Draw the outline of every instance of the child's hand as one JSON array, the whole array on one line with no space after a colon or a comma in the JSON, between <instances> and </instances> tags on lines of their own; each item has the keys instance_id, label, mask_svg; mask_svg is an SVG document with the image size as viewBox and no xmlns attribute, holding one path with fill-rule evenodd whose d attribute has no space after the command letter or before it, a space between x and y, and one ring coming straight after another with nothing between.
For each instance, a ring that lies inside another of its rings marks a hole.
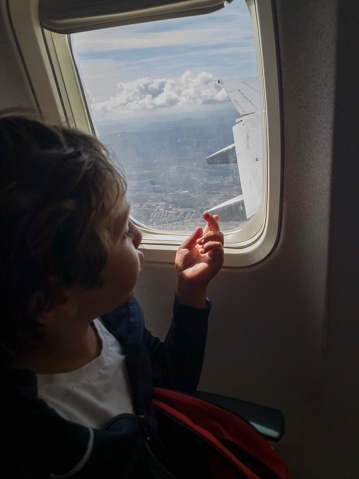
<instances>
[{"instance_id":1,"label":"child's hand","mask_svg":"<svg viewBox=\"0 0 359 479\"><path fill-rule=\"evenodd\" d=\"M219 215L212 216L209 212L205 212L203 216L207 223L205 229L198 227L192 235L178 248L175 261L177 276L177 294L186 305L197 308L201 308L205 307L206 301L206 292L208 284L221 268L223 264L224 256L223 245L224 241L223 234L220 230L218 223Z\"/></svg>"}]
</instances>

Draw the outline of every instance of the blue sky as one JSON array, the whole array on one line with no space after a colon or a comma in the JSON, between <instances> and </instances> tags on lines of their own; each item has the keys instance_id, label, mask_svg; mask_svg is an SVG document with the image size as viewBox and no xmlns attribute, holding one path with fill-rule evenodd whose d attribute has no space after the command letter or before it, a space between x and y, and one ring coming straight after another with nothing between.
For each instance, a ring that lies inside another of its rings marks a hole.
<instances>
[{"instance_id":1,"label":"blue sky","mask_svg":"<svg viewBox=\"0 0 359 479\"><path fill-rule=\"evenodd\" d=\"M83 80L95 117L98 121L129 116L144 115L185 114L202 108L207 111L224 106L228 101L225 93L216 81L221 78L244 77L257 77L252 29L248 11L244 0L234 0L231 4L212 14L155 22L131 25L78 34L73 37L74 50Z\"/></svg>"}]
</instances>

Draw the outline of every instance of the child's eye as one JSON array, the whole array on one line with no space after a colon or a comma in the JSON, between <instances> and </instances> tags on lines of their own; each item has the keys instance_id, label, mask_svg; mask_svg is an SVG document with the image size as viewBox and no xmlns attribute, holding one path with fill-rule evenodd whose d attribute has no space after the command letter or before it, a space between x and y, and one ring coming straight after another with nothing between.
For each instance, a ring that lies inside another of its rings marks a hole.
<instances>
[{"instance_id":1,"label":"child's eye","mask_svg":"<svg viewBox=\"0 0 359 479\"><path fill-rule=\"evenodd\" d=\"M123 238L125 238L129 236L131 232L130 223L129 223L127 228L123 236Z\"/></svg>"}]
</instances>

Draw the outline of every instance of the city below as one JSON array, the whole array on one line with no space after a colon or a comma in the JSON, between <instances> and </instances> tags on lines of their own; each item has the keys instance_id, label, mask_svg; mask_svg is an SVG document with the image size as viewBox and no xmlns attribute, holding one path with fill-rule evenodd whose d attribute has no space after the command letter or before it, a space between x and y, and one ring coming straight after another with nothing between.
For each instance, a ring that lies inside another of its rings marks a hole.
<instances>
[{"instance_id":1,"label":"city below","mask_svg":"<svg viewBox=\"0 0 359 479\"><path fill-rule=\"evenodd\" d=\"M198 225L203 225L202 212L242 194L237 163L221 164L211 164L207 157L233 143L232 128L239 113L233 110L231 114L209 116L199 119L190 118L179 120L154 123L136 128L119 122L111 125L99 124L98 129L101 140L112 151L121 170L124 171L128 186L127 196L131 204L131 217L150 228L166 231L190 232ZM245 219L242 205L237 204L234 216L232 205L230 217L222 217L222 231L238 228Z\"/></svg>"}]
</instances>

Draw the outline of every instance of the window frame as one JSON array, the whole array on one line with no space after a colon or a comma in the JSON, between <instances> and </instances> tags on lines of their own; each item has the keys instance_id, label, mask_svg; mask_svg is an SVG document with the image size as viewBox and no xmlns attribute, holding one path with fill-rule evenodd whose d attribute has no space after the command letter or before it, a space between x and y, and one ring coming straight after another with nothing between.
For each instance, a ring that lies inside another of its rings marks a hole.
<instances>
[{"instance_id":1,"label":"window frame","mask_svg":"<svg viewBox=\"0 0 359 479\"><path fill-rule=\"evenodd\" d=\"M276 49L272 4L266 0L246 0L253 27L258 73L258 80L261 86L262 132L263 164L263 203L256 215L237 231L225 233L225 267L241 267L253 265L267 257L275 246L279 232L281 185L281 127ZM95 124L92 119L72 56L71 48L68 36L48 31L41 27L38 16L38 0L9 0L9 11L13 28L39 108L44 119L53 122L62 122L88 132L97 134ZM143 235L142 248L146 261L157 262L174 262L175 253L179 245L187 235L157 232L140 225Z\"/></svg>"}]
</instances>

